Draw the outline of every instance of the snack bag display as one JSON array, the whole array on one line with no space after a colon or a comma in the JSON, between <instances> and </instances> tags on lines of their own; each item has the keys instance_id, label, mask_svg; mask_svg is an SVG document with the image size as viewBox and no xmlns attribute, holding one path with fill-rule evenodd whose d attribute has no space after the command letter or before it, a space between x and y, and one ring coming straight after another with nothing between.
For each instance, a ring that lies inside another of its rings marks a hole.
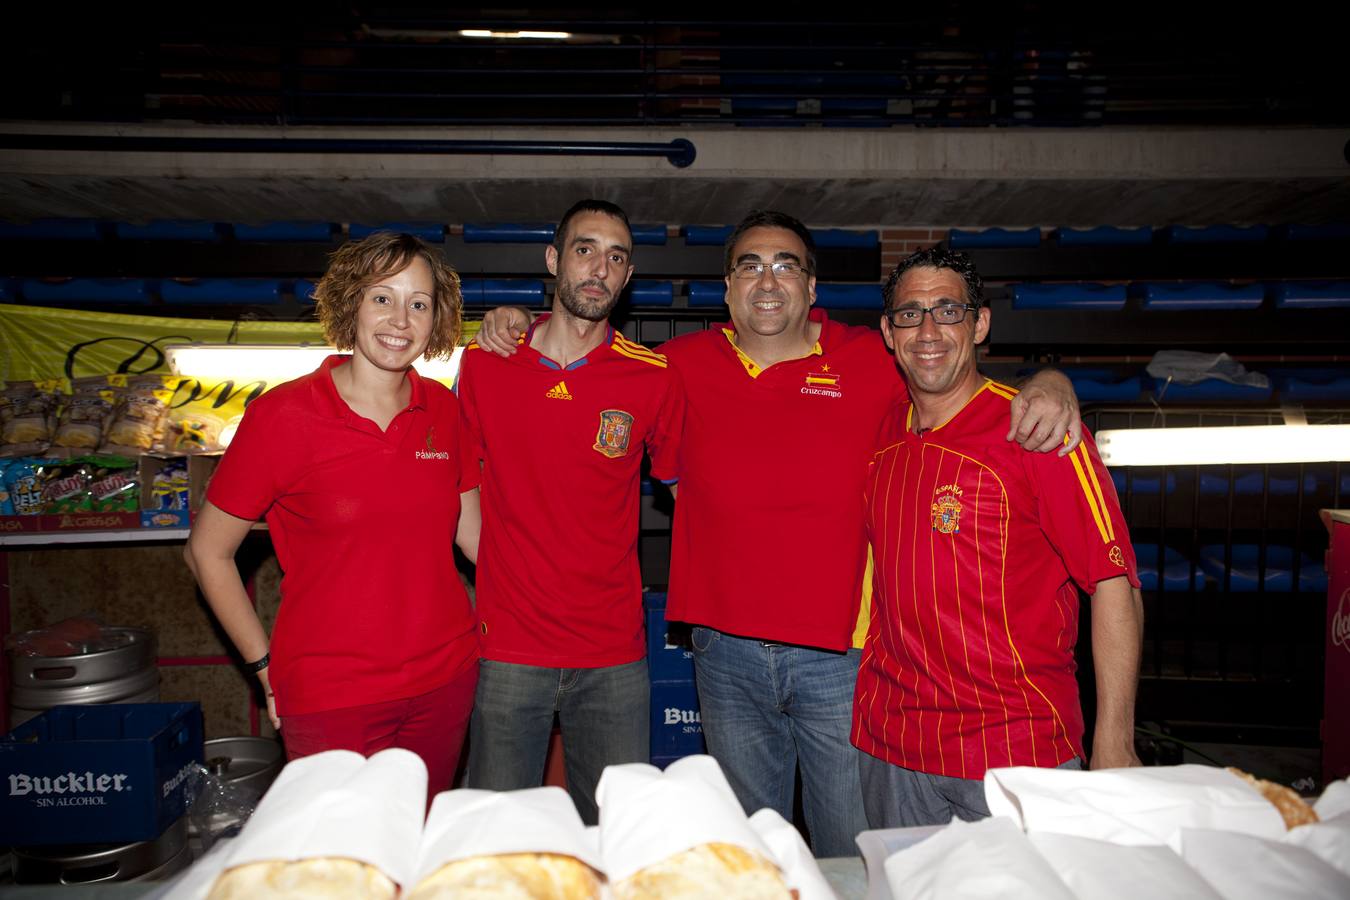
<instances>
[{"instance_id":1,"label":"snack bag display","mask_svg":"<svg viewBox=\"0 0 1350 900\"><path fill-rule=\"evenodd\" d=\"M189 510L189 484L186 462L182 459L176 459L167 462L164 468L153 476L151 492L153 508L165 510Z\"/></svg>"},{"instance_id":2,"label":"snack bag display","mask_svg":"<svg viewBox=\"0 0 1350 900\"><path fill-rule=\"evenodd\" d=\"M43 511L43 469L41 461L29 459L18 459L7 467L4 473L4 481L13 515L37 515Z\"/></svg>"},{"instance_id":3,"label":"snack bag display","mask_svg":"<svg viewBox=\"0 0 1350 900\"><path fill-rule=\"evenodd\" d=\"M174 390L169 386L175 383L176 376L139 375L128 379L124 394L120 396L105 437L99 448L100 452L127 455L138 455L152 450L159 436Z\"/></svg>"},{"instance_id":4,"label":"snack bag display","mask_svg":"<svg viewBox=\"0 0 1350 900\"><path fill-rule=\"evenodd\" d=\"M95 512L136 512L139 508L140 481L135 460L121 457L95 457L89 461L95 466L88 489L91 500L91 509Z\"/></svg>"},{"instance_id":5,"label":"snack bag display","mask_svg":"<svg viewBox=\"0 0 1350 900\"><path fill-rule=\"evenodd\" d=\"M92 480L91 467L82 461L73 461L69 464L49 463L43 467L42 513L59 514L91 511L92 499L87 488Z\"/></svg>"},{"instance_id":6,"label":"snack bag display","mask_svg":"<svg viewBox=\"0 0 1350 900\"><path fill-rule=\"evenodd\" d=\"M57 382L46 382L19 381L10 383L0 394L0 457L18 457L39 454L46 450L51 443L57 399Z\"/></svg>"},{"instance_id":7,"label":"snack bag display","mask_svg":"<svg viewBox=\"0 0 1350 900\"><path fill-rule=\"evenodd\" d=\"M112 415L117 393L107 376L89 376L76 379L72 382L72 393L59 413L48 456L59 458L82 455L95 451L102 441L104 431Z\"/></svg>"}]
</instances>

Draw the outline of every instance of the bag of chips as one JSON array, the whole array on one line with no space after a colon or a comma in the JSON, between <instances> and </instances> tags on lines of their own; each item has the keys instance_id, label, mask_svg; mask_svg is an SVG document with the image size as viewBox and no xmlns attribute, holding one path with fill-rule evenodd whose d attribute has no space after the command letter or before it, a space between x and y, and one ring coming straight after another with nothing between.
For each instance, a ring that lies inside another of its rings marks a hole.
<instances>
[{"instance_id":1,"label":"bag of chips","mask_svg":"<svg viewBox=\"0 0 1350 900\"><path fill-rule=\"evenodd\" d=\"M42 453L51 443L57 399L56 383L37 383L30 381L10 382L0 394L0 456L7 457L27 456Z\"/></svg>"},{"instance_id":2,"label":"bag of chips","mask_svg":"<svg viewBox=\"0 0 1350 900\"><path fill-rule=\"evenodd\" d=\"M128 379L127 384L117 403L105 437L99 448L102 453L129 455L139 455L151 450L159 436L173 391L170 385L174 376L140 375Z\"/></svg>"},{"instance_id":3,"label":"bag of chips","mask_svg":"<svg viewBox=\"0 0 1350 900\"><path fill-rule=\"evenodd\" d=\"M78 456L95 451L103 440L103 433L111 417L118 393L107 376L89 376L72 380L72 394L59 413L48 456L59 458Z\"/></svg>"}]
</instances>

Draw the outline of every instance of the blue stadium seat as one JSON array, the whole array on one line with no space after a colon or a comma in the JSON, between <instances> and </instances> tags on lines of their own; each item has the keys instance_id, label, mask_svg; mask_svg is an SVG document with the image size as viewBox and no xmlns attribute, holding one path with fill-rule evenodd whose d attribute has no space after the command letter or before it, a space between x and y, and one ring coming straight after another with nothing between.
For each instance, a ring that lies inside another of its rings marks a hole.
<instances>
[{"instance_id":1,"label":"blue stadium seat","mask_svg":"<svg viewBox=\"0 0 1350 900\"><path fill-rule=\"evenodd\" d=\"M1350 281L1322 281L1318 282L1282 282L1274 284L1270 290L1278 309L1300 309L1343 308L1350 307Z\"/></svg>"},{"instance_id":2,"label":"blue stadium seat","mask_svg":"<svg viewBox=\"0 0 1350 900\"><path fill-rule=\"evenodd\" d=\"M16 223L0 222L0 240L85 241L93 241L100 240L108 230L108 224L96 219L78 218L40 218L27 223Z\"/></svg>"},{"instance_id":3,"label":"blue stadium seat","mask_svg":"<svg viewBox=\"0 0 1350 900\"><path fill-rule=\"evenodd\" d=\"M1132 289L1142 294L1142 305L1144 309L1157 310L1238 310L1259 308L1264 301L1265 289L1261 284L1235 285L1219 282L1194 282L1176 283L1148 282L1133 284Z\"/></svg>"},{"instance_id":4,"label":"blue stadium seat","mask_svg":"<svg viewBox=\"0 0 1350 900\"><path fill-rule=\"evenodd\" d=\"M668 231L665 225L634 225L630 228L633 239L635 245L654 246L662 246L666 244Z\"/></svg>"},{"instance_id":5,"label":"blue stadium seat","mask_svg":"<svg viewBox=\"0 0 1350 900\"><path fill-rule=\"evenodd\" d=\"M691 246L724 245L726 241L734 230L734 226L684 226L681 231L687 245Z\"/></svg>"},{"instance_id":6,"label":"blue stadium seat","mask_svg":"<svg viewBox=\"0 0 1350 900\"><path fill-rule=\"evenodd\" d=\"M440 223L416 222L388 222L390 223L371 224L351 223L349 227L349 236L356 241L376 232L384 231L408 233L413 235L428 243L443 243L445 239L445 226Z\"/></svg>"},{"instance_id":7,"label":"blue stadium seat","mask_svg":"<svg viewBox=\"0 0 1350 900\"><path fill-rule=\"evenodd\" d=\"M865 284L820 283L816 285L817 306L829 309L874 309L879 312L882 308L881 292L877 285Z\"/></svg>"},{"instance_id":8,"label":"blue stadium seat","mask_svg":"<svg viewBox=\"0 0 1350 900\"><path fill-rule=\"evenodd\" d=\"M26 302L35 305L57 305L72 303L151 304L151 284L144 279L126 278L76 278L59 281L45 281L31 278L21 281L20 292Z\"/></svg>"},{"instance_id":9,"label":"blue stadium seat","mask_svg":"<svg viewBox=\"0 0 1350 900\"><path fill-rule=\"evenodd\" d=\"M1037 248L1040 244L1041 234L1039 228L1031 228L1020 230L1011 230L1000 228L990 228L979 231L967 231L959 229L950 229L948 243L952 249L1022 248Z\"/></svg>"},{"instance_id":10,"label":"blue stadium seat","mask_svg":"<svg viewBox=\"0 0 1350 900\"><path fill-rule=\"evenodd\" d=\"M1162 379L1152 379L1152 392L1155 398L1170 403L1234 402L1259 402L1269 400L1273 394L1273 386L1260 387L1234 384L1216 379L1210 379L1194 384L1183 384L1174 381L1169 383Z\"/></svg>"},{"instance_id":11,"label":"blue stadium seat","mask_svg":"<svg viewBox=\"0 0 1350 900\"><path fill-rule=\"evenodd\" d=\"M1299 484L1297 476L1286 471L1276 470L1271 472L1268 479L1263 471L1237 468L1233 471L1232 488L1235 495L1260 495L1266 488L1272 496L1291 496L1297 493ZM1224 469L1201 468L1199 482L1201 494L1226 495L1229 490L1229 475ZM1321 483L1317 473L1306 470L1303 479L1303 488L1305 495L1313 494ZM1328 483L1330 477L1324 475Z\"/></svg>"},{"instance_id":12,"label":"blue stadium seat","mask_svg":"<svg viewBox=\"0 0 1350 900\"><path fill-rule=\"evenodd\" d=\"M150 241L187 241L212 242L220 240L224 235L224 226L211 222L192 220L154 220L144 224L119 222L114 225L114 232L117 238L123 240Z\"/></svg>"},{"instance_id":13,"label":"blue stadium seat","mask_svg":"<svg viewBox=\"0 0 1350 900\"><path fill-rule=\"evenodd\" d=\"M1198 591L1203 589L1206 578L1205 572L1197 565L1192 575L1190 559L1171 547L1163 547L1163 570L1162 585L1165 592L1177 592L1191 589ZM1134 548L1142 591L1155 591L1159 589L1158 564L1158 546L1154 544L1135 544Z\"/></svg>"},{"instance_id":14,"label":"blue stadium seat","mask_svg":"<svg viewBox=\"0 0 1350 900\"><path fill-rule=\"evenodd\" d=\"M1293 548L1282 545L1267 545L1263 578L1259 565L1259 548L1257 544L1240 543L1232 545L1229 589L1233 592L1256 592L1262 584L1267 592L1288 592L1293 590L1292 564L1295 557ZM1322 565L1307 554L1299 553L1297 557L1299 569L1298 591L1302 592L1323 593L1327 590L1327 577ZM1222 590L1224 583L1224 545L1213 544L1201 547L1199 563L1207 575L1216 581Z\"/></svg>"},{"instance_id":15,"label":"blue stadium seat","mask_svg":"<svg viewBox=\"0 0 1350 900\"><path fill-rule=\"evenodd\" d=\"M869 249L880 245L878 232L874 230L866 231L853 231L842 229L824 229L820 230L812 229L810 232L817 248Z\"/></svg>"},{"instance_id":16,"label":"blue stadium seat","mask_svg":"<svg viewBox=\"0 0 1350 900\"><path fill-rule=\"evenodd\" d=\"M160 282L160 295L165 302L179 304L237 304L272 305L281 302L283 282L274 279L248 278L231 279L223 278L201 278L203 279L177 280L165 279Z\"/></svg>"},{"instance_id":17,"label":"blue stadium seat","mask_svg":"<svg viewBox=\"0 0 1350 900\"><path fill-rule=\"evenodd\" d=\"M522 224L496 223L464 223L463 228L463 238L466 243L532 243L547 244L553 242L556 226L552 223Z\"/></svg>"},{"instance_id":18,"label":"blue stadium seat","mask_svg":"<svg viewBox=\"0 0 1350 900\"><path fill-rule=\"evenodd\" d=\"M1342 223L1314 225L1291 224L1282 226L1276 229L1277 236L1288 241L1343 241L1350 240L1350 224Z\"/></svg>"},{"instance_id":19,"label":"blue stadium seat","mask_svg":"<svg viewBox=\"0 0 1350 900\"><path fill-rule=\"evenodd\" d=\"M331 242L341 229L336 223L308 221L276 221L257 224L233 224L233 233L236 240L250 242Z\"/></svg>"},{"instance_id":20,"label":"blue stadium seat","mask_svg":"<svg viewBox=\"0 0 1350 900\"><path fill-rule=\"evenodd\" d=\"M1146 227L1134 228L1120 228L1108 226L1100 226L1088 229L1059 228L1054 231L1053 236L1058 245L1065 247L1076 246L1135 246L1152 244L1153 236L1152 230Z\"/></svg>"},{"instance_id":21,"label":"blue stadium seat","mask_svg":"<svg viewBox=\"0 0 1350 900\"><path fill-rule=\"evenodd\" d=\"M1080 283L1058 283L1054 284L1022 283L1010 285L1012 308L1017 310L1074 309L1121 310L1125 305L1127 293L1125 285L1112 285L1084 282Z\"/></svg>"},{"instance_id":22,"label":"blue stadium seat","mask_svg":"<svg viewBox=\"0 0 1350 900\"><path fill-rule=\"evenodd\" d=\"M663 307L673 306L674 296L673 284L669 281L636 281L629 284L630 301L633 306L650 307L658 306Z\"/></svg>"},{"instance_id":23,"label":"blue stadium seat","mask_svg":"<svg viewBox=\"0 0 1350 900\"><path fill-rule=\"evenodd\" d=\"M465 305L494 307L505 305L539 306L545 302L544 282L536 279L463 279L461 286Z\"/></svg>"},{"instance_id":24,"label":"blue stadium seat","mask_svg":"<svg viewBox=\"0 0 1350 900\"><path fill-rule=\"evenodd\" d=\"M1142 375L1122 375L1111 370L1077 369L1065 369L1065 373L1069 378L1080 401L1086 403L1132 403L1139 400L1144 390L1144 381Z\"/></svg>"},{"instance_id":25,"label":"blue stadium seat","mask_svg":"<svg viewBox=\"0 0 1350 900\"><path fill-rule=\"evenodd\" d=\"M1302 368L1280 371L1273 376L1281 398L1298 402L1350 402L1350 368Z\"/></svg>"},{"instance_id":26,"label":"blue stadium seat","mask_svg":"<svg viewBox=\"0 0 1350 900\"><path fill-rule=\"evenodd\" d=\"M1213 243L1249 243L1266 241L1269 235L1269 229L1263 225L1246 226L1217 225L1204 227L1170 226L1164 232L1169 242L1188 244Z\"/></svg>"},{"instance_id":27,"label":"blue stadium seat","mask_svg":"<svg viewBox=\"0 0 1350 900\"><path fill-rule=\"evenodd\" d=\"M1154 472L1134 471L1127 474L1127 468L1114 468L1110 470L1112 481L1118 495L1123 497L1131 490L1135 495L1148 494L1157 494L1161 485L1165 483L1167 493L1172 494L1176 489L1177 481L1174 473L1168 471L1164 479Z\"/></svg>"},{"instance_id":28,"label":"blue stadium seat","mask_svg":"<svg viewBox=\"0 0 1350 900\"><path fill-rule=\"evenodd\" d=\"M298 279L294 281L292 292L296 300L304 304L312 304L314 301L312 295L315 286L315 282L305 279Z\"/></svg>"},{"instance_id":29,"label":"blue stadium seat","mask_svg":"<svg viewBox=\"0 0 1350 900\"><path fill-rule=\"evenodd\" d=\"M688 284L688 306L693 307L712 307L721 306L725 303L726 285L720 281L693 281Z\"/></svg>"}]
</instances>

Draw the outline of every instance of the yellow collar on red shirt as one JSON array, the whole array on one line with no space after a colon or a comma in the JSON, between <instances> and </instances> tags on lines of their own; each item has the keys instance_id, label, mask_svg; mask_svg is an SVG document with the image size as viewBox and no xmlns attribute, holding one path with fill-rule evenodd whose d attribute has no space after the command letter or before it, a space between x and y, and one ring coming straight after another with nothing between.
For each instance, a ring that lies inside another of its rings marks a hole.
<instances>
[{"instance_id":1,"label":"yellow collar on red shirt","mask_svg":"<svg viewBox=\"0 0 1350 900\"><path fill-rule=\"evenodd\" d=\"M764 370L738 346L734 329L723 327L722 332L732 347L747 373L752 378L757 378ZM818 340L814 345L811 351L802 358L817 355L823 355L823 348Z\"/></svg>"}]
</instances>

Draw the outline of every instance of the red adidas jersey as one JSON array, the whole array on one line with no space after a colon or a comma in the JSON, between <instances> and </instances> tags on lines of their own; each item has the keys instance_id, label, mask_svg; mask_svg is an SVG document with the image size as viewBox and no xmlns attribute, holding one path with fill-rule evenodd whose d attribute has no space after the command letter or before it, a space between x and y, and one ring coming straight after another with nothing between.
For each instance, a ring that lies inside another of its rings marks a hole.
<instances>
[{"instance_id":1,"label":"red adidas jersey","mask_svg":"<svg viewBox=\"0 0 1350 900\"><path fill-rule=\"evenodd\" d=\"M477 659L474 614L452 558L462 492L475 488L480 477L476 460L468 451L456 398L448 389L409 370L411 402L384 430L351 410L337 391L329 372L351 358L331 355L317 372L276 387L252 402L208 486L207 499L224 512L250 521L264 514L283 574L282 600L270 638L270 680L280 715L296 715L412 697L445 685Z\"/></svg>"},{"instance_id":2,"label":"red adidas jersey","mask_svg":"<svg viewBox=\"0 0 1350 900\"><path fill-rule=\"evenodd\" d=\"M484 659L540 666L588 668L632 663L645 653L641 579L637 555L640 470L644 446L651 456L653 477L672 478L674 467L672 434L679 432L683 400L665 357L610 331L602 345L564 370L528 345L528 336L508 360L470 344L462 357L457 387L473 450L483 462L481 502L483 521L478 560L476 594Z\"/></svg>"},{"instance_id":3,"label":"red adidas jersey","mask_svg":"<svg viewBox=\"0 0 1350 900\"><path fill-rule=\"evenodd\" d=\"M872 616L855 695L852 740L861 750L896 765L926 773L970 779L982 778L987 768L1020 765L1053 767L1082 754L1083 723L1072 656L1078 633L1078 585L1091 594L1099 581L1123 575L1138 587L1134 555L1112 483L1089 435L1069 456L1030 452L1005 439L1014 389L988 381L951 420L918 436L907 426L898 441L877 453L867 482L867 524L875 562Z\"/></svg>"},{"instance_id":4,"label":"red adidas jersey","mask_svg":"<svg viewBox=\"0 0 1350 900\"><path fill-rule=\"evenodd\" d=\"M869 461L880 434L907 398L904 383L877 330L832 322L816 308L810 316L822 326L814 353L751 373L732 342L730 325L676 338L661 348L678 371L688 400L681 439L678 496L674 519L668 617L747 637L838 650L848 649L857 618L866 545L863 523L863 489Z\"/></svg>"}]
</instances>

